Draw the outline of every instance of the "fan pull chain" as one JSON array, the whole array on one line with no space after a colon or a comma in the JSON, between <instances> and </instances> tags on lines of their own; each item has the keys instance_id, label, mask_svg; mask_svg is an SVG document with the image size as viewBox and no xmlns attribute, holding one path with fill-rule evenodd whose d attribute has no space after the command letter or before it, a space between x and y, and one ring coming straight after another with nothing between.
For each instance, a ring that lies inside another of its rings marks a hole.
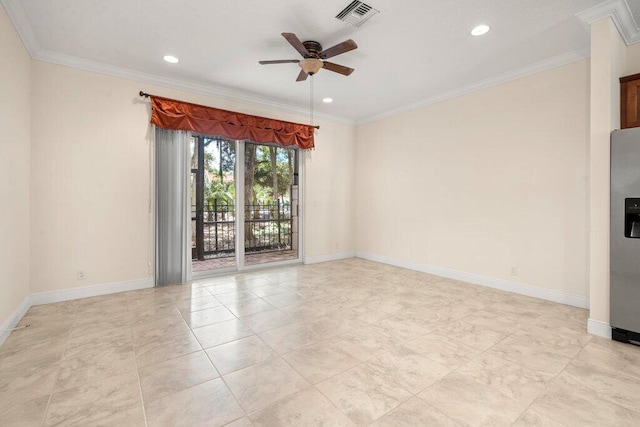
<instances>
[{"instance_id":1,"label":"fan pull chain","mask_svg":"<svg viewBox=\"0 0 640 427\"><path fill-rule=\"evenodd\" d=\"M313 86L314 86L313 82L314 80L313 75L310 75L310 125L313 126L314 124L314 120L313 101L313 97L314 93Z\"/></svg>"}]
</instances>

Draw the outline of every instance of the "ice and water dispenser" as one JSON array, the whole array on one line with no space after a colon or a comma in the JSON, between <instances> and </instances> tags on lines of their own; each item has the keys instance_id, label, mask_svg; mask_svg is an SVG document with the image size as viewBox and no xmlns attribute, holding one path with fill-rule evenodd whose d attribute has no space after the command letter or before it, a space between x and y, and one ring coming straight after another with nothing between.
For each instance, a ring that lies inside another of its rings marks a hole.
<instances>
[{"instance_id":1,"label":"ice and water dispenser","mask_svg":"<svg viewBox=\"0 0 640 427\"><path fill-rule=\"evenodd\" d=\"M625 198L625 237L630 238L640 238L640 198Z\"/></svg>"}]
</instances>

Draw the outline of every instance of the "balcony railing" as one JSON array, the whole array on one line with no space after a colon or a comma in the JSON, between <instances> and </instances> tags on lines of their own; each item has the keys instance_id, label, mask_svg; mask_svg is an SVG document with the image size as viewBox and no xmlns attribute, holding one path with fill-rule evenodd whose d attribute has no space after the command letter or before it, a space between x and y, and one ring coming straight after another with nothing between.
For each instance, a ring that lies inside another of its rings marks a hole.
<instances>
[{"instance_id":1,"label":"balcony railing","mask_svg":"<svg viewBox=\"0 0 640 427\"><path fill-rule=\"evenodd\" d=\"M291 204L287 202L282 202L278 200L275 204L257 204L245 205L245 252L253 253L286 250L291 249L292 241L292 227ZM235 252L236 220L234 204L221 203L215 202L205 206L203 212L203 237L202 242L197 242L195 231L192 236L192 258L197 259L197 245L202 244L204 248L204 254L206 258L232 256ZM196 207L192 205L192 229L195 230L196 223L197 213Z\"/></svg>"}]
</instances>

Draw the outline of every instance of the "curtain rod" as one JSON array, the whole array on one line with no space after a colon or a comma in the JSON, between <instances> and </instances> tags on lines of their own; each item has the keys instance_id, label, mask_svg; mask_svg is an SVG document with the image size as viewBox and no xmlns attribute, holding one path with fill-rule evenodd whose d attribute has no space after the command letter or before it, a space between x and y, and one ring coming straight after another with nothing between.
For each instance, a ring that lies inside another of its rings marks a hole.
<instances>
[{"instance_id":1,"label":"curtain rod","mask_svg":"<svg viewBox=\"0 0 640 427\"><path fill-rule=\"evenodd\" d=\"M139 96L146 98L150 98L149 97L153 95L151 95L142 91L139 91ZM316 129L320 129L320 126L318 125L314 126L309 126Z\"/></svg>"}]
</instances>

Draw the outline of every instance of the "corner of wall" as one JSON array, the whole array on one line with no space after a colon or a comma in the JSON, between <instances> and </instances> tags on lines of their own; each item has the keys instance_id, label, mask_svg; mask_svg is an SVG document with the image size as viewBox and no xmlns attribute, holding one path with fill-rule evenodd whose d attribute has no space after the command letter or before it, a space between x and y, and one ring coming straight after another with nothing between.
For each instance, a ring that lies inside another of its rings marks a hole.
<instances>
[{"instance_id":1,"label":"corner of wall","mask_svg":"<svg viewBox=\"0 0 640 427\"><path fill-rule=\"evenodd\" d=\"M609 323L590 318L589 317L587 327L587 333L604 338L611 339L612 335L611 327Z\"/></svg>"},{"instance_id":2,"label":"corner of wall","mask_svg":"<svg viewBox=\"0 0 640 427\"><path fill-rule=\"evenodd\" d=\"M31 59L27 51L4 8L0 5L0 55L4 59L0 65L0 115L3 119L1 130L3 137L0 141L0 192L3 196L3 207L0 211L0 262L0 321L3 329L11 329L29 307L25 302L30 292L30 275L29 271L30 249L30 225L31 195L30 191L31 163ZM5 331L0 331L0 342L4 335Z\"/></svg>"},{"instance_id":3,"label":"corner of wall","mask_svg":"<svg viewBox=\"0 0 640 427\"><path fill-rule=\"evenodd\" d=\"M619 78L627 71L627 47L610 16L591 23L590 100L589 184L589 271L590 315L589 328L597 335L603 336L604 325L608 326L610 314L609 309L609 273L610 269L609 258L610 221L609 216L610 190L610 131L620 128L620 99Z\"/></svg>"}]
</instances>

